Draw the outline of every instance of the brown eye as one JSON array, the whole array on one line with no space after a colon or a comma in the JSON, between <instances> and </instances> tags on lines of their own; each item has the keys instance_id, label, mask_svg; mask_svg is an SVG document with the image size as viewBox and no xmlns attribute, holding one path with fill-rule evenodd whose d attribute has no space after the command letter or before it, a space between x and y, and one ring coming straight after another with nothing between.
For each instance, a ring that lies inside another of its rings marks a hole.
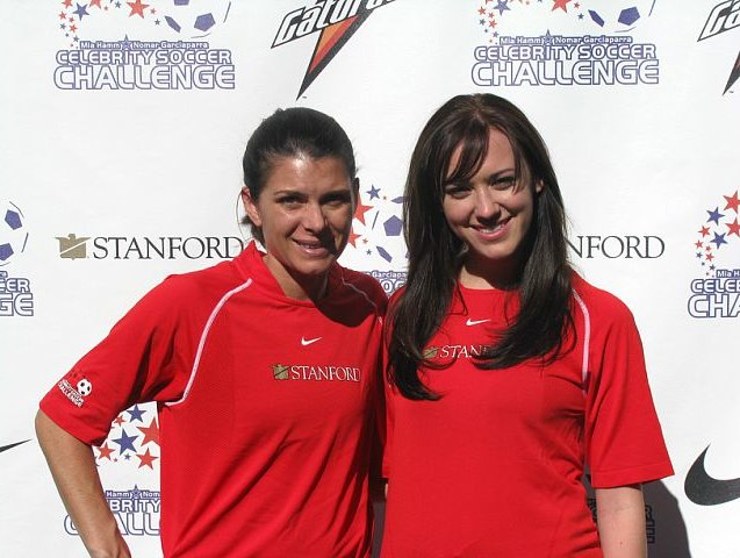
<instances>
[{"instance_id":1,"label":"brown eye","mask_svg":"<svg viewBox=\"0 0 740 558\"><path fill-rule=\"evenodd\" d=\"M451 184L446 186L444 190L445 196L449 196L454 199L462 199L466 197L470 192L470 188L464 185Z\"/></svg>"},{"instance_id":2,"label":"brown eye","mask_svg":"<svg viewBox=\"0 0 740 558\"><path fill-rule=\"evenodd\" d=\"M490 184L493 188L499 191L504 191L509 189L513 187L517 184L517 180L514 175L508 176L498 177L492 180Z\"/></svg>"}]
</instances>

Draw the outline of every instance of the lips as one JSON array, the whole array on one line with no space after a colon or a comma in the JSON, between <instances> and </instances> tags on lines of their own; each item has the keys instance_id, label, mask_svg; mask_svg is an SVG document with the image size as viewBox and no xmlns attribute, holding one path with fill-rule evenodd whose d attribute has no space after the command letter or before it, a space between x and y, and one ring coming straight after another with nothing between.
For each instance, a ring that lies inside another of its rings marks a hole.
<instances>
[{"instance_id":1,"label":"lips","mask_svg":"<svg viewBox=\"0 0 740 558\"><path fill-rule=\"evenodd\" d=\"M500 221L493 226L485 225L475 225L471 227L482 237L490 240L499 238L505 234L508 229L508 225L512 217L509 217Z\"/></svg>"},{"instance_id":2,"label":"lips","mask_svg":"<svg viewBox=\"0 0 740 558\"><path fill-rule=\"evenodd\" d=\"M326 256L330 251L322 242L314 240L298 240L294 239L294 241L301 250L309 256L320 257Z\"/></svg>"}]
</instances>

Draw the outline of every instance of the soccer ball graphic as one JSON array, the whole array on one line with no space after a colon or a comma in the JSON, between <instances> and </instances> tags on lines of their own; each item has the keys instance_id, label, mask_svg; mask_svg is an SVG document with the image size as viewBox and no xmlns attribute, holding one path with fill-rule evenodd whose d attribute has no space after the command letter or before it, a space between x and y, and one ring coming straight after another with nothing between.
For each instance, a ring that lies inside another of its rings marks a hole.
<instances>
[{"instance_id":1,"label":"soccer ball graphic","mask_svg":"<svg viewBox=\"0 0 740 558\"><path fill-rule=\"evenodd\" d=\"M0 202L0 208L2 219L0 223L0 267L9 264L15 256L21 253L25 250L28 238L28 233L25 226L25 218L23 213L19 207L9 201Z\"/></svg>"},{"instance_id":2,"label":"soccer ball graphic","mask_svg":"<svg viewBox=\"0 0 740 558\"><path fill-rule=\"evenodd\" d=\"M629 32L642 23L652 14L656 0L622 0L618 1L610 0L593 0L588 2L584 2L582 8L590 22L605 33L610 34Z\"/></svg>"},{"instance_id":3,"label":"soccer ball graphic","mask_svg":"<svg viewBox=\"0 0 740 558\"><path fill-rule=\"evenodd\" d=\"M92 391L92 384L88 379L83 378L78 382L76 387L78 392L81 396L85 397L90 395Z\"/></svg>"},{"instance_id":4,"label":"soccer ball graphic","mask_svg":"<svg viewBox=\"0 0 740 558\"><path fill-rule=\"evenodd\" d=\"M231 5L231 0L170 0L171 4L164 17L167 24L172 30L186 38L198 38L207 36L219 25L227 19Z\"/></svg>"}]
</instances>

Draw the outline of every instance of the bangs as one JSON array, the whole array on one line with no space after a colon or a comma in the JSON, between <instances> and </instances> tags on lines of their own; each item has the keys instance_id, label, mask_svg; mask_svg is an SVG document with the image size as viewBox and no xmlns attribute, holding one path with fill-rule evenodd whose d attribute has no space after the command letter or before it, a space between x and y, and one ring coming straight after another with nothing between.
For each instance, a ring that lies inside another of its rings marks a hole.
<instances>
[{"instance_id":1,"label":"bangs","mask_svg":"<svg viewBox=\"0 0 740 558\"><path fill-rule=\"evenodd\" d=\"M488 150L489 128L488 124L478 119L474 119L466 123L466 128L458 130L452 130L446 141L447 145L445 156L441 160L442 165L439 171L439 184L442 190L445 184L465 182L471 179L477 172L482 165ZM459 155L455 167L450 170L450 163L459 147Z\"/></svg>"},{"instance_id":2,"label":"bangs","mask_svg":"<svg viewBox=\"0 0 740 558\"><path fill-rule=\"evenodd\" d=\"M511 135L505 129L478 119L468 122L465 128L458 130L453 130L448 135L444 155L441 159L441 166L438 170L438 182L441 196L444 197L444 186L447 184L468 182L480 169L488 152L489 136L489 131L493 129L502 133L509 141L514 155L515 167L515 173L517 177L517 190L523 187L531 181L526 164L522 164L521 155L517 142L513 141ZM451 162L458 148L460 148L459 157L454 168L450 169Z\"/></svg>"}]
</instances>

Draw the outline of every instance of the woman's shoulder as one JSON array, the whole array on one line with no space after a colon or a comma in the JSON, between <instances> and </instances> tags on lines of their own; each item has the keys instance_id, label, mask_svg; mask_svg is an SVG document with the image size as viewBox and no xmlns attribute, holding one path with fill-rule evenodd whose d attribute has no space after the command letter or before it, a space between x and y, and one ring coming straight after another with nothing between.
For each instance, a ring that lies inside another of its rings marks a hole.
<instances>
[{"instance_id":1,"label":"woman's shoulder","mask_svg":"<svg viewBox=\"0 0 740 558\"><path fill-rule=\"evenodd\" d=\"M339 283L346 288L349 295L360 299L364 299L377 308L380 313L384 313L388 302L388 298L383 288L377 280L366 273L339 266L337 266L339 272L337 275Z\"/></svg>"},{"instance_id":2,"label":"woman's shoulder","mask_svg":"<svg viewBox=\"0 0 740 558\"><path fill-rule=\"evenodd\" d=\"M617 295L594 285L583 278L580 274L573 272L571 279L573 294L577 307L595 323L610 324L625 321L634 321L632 313L628 306Z\"/></svg>"}]
</instances>

